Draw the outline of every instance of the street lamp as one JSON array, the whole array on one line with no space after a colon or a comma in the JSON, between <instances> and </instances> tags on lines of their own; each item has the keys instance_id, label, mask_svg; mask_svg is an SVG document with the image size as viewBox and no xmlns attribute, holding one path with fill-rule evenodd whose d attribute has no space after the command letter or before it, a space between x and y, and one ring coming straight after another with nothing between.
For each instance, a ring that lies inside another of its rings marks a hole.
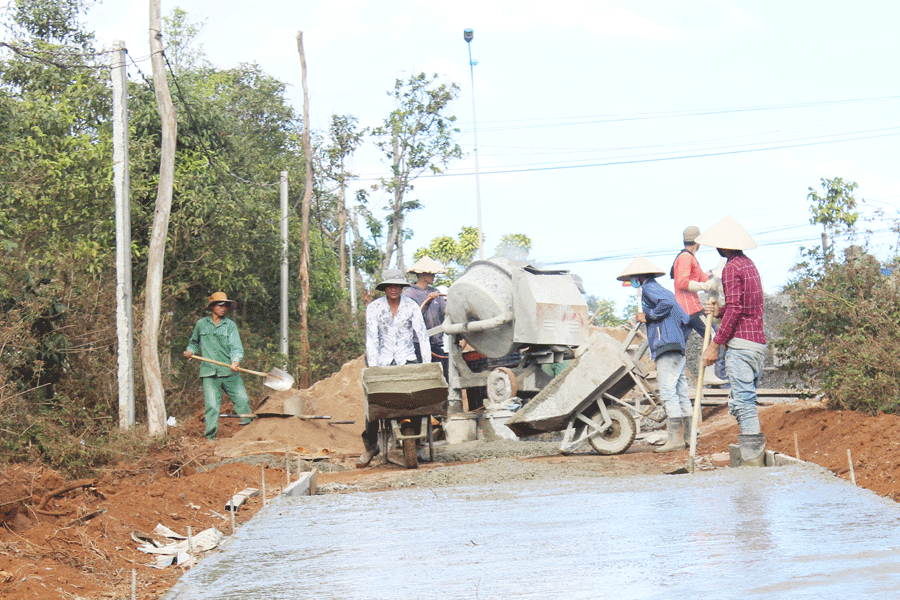
<instances>
[{"instance_id":1,"label":"street lamp","mask_svg":"<svg viewBox=\"0 0 900 600\"><path fill-rule=\"evenodd\" d=\"M475 170L476 178L476 195L478 238L478 246L479 260L483 260L481 207L480 198L480 180L477 139L477 126L475 106L474 87L474 66L478 63L472 59L471 50L471 42L474 36L474 31L470 28L464 29L464 39L467 43L469 56L470 73L472 90L472 102L474 141Z\"/></svg>"}]
</instances>

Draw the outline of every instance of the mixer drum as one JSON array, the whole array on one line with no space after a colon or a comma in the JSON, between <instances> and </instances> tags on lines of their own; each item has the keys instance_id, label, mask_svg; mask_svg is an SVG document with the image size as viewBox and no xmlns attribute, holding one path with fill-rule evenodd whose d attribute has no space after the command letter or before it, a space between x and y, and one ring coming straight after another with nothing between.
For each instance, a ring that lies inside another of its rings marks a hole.
<instances>
[{"instance_id":1,"label":"mixer drum","mask_svg":"<svg viewBox=\"0 0 900 600\"><path fill-rule=\"evenodd\" d=\"M508 355L515 351L513 313L513 295L512 272L516 267L507 259L496 257L487 260L472 262L466 271L448 290L446 312L453 324L487 320L506 314L510 316L509 320L498 326L484 331L463 333L463 337L474 349L490 358L500 358Z\"/></svg>"}]
</instances>

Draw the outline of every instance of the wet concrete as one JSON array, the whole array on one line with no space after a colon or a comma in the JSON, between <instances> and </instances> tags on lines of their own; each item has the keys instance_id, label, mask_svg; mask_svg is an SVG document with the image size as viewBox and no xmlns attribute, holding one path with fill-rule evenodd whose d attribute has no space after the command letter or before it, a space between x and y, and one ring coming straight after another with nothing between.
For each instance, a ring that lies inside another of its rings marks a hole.
<instances>
[{"instance_id":1,"label":"wet concrete","mask_svg":"<svg viewBox=\"0 0 900 600\"><path fill-rule=\"evenodd\" d=\"M416 599L601 598L636 599L688 597L711 598L896 598L900 582L900 505L814 469L797 466L759 469L726 469L689 475L510 482L489 485L405 489L391 492L340 494L278 499L242 528L222 548L185 575L165 598L170 600L314 598L326 599Z\"/></svg>"}]
</instances>

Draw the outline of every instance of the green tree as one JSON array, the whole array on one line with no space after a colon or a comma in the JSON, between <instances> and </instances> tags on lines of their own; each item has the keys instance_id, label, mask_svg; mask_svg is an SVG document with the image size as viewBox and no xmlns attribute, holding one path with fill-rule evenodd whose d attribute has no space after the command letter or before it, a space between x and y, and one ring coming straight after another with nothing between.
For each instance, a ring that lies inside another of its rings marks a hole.
<instances>
[{"instance_id":1,"label":"green tree","mask_svg":"<svg viewBox=\"0 0 900 600\"><path fill-rule=\"evenodd\" d=\"M594 295L588 295L586 298L589 315L594 316L593 321L589 324L604 327L615 327L623 324L628 320L616 315L616 304L614 300L601 298Z\"/></svg>"},{"instance_id":2,"label":"green tree","mask_svg":"<svg viewBox=\"0 0 900 600\"><path fill-rule=\"evenodd\" d=\"M501 240L495 250L495 255L515 260L526 260L532 247L532 240L526 234L506 234L501 237Z\"/></svg>"},{"instance_id":3,"label":"green tree","mask_svg":"<svg viewBox=\"0 0 900 600\"><path fill-rule=\"evenodd\" d=\"M807 198L810 202L811 224L822 224L824 233L822 251L823 261L833 260L834 256L833 246L835 238L842 233L848 233L852 235L855 231L854 227L859 215L856 209L857 201L853 193L858 187L857 183L844 181L839 177L831 179L822 178L820 181L824 194L820 194L810 186ZM830 251L827 247L827 238L831 239L832 247Z\"/></svg>"},{"instance_id":4,"label":"green tree","mask_svg":"<svg viewBox=\"0 0 900 600\"><path fill-rule=\"evenodd\" d=\"M387 219L388 227L382 268L388 268L396 250L398 267L403 269L403 225L406 213L421 207L420 200L408 199L408 195L414 188L413 181L425 172L441 173L451 160L462 156L462 150L453 138L460 131L452 125L457 118L449 113L451 102L457 97L459 89L455 83L441 82L437 74L430 76L420 72L405 80L397 79L389 95L395 101L395 108L380 126L373 129L376 145L390 162L391 176L381 179L380 186L392 196L386 208L389 213Z\"/></svg>"},{"instance_id":5,"label":"green tree","mask_svg":"<svg viewBox=\"0 0 900 600\"><path fill-rule=\"evenodd\" d=\"M478 228L463 226L457 239L450 236L440 236L432 239L428 246L417 249L412 257L416 260L427 255L439 262L448 270L442 279L442 283L449 285L462 274L472 261L478 249Z\"/></svg>"}]
</instances>

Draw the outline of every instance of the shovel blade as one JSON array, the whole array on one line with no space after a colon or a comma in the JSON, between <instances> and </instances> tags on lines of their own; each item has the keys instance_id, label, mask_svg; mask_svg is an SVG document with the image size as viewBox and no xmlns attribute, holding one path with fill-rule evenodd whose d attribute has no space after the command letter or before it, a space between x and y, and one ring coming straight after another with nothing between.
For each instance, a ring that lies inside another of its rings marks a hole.
<instances>
[{"instance_id":1,"label":"shovel blade","mask_svg":"<svg viewBox=\"0 0 900 600\"><path fill-rule=\"evenodd\" d=\"M292 388L294 383L294 378L283 370L277 368L273 368L266 377L264 381L265 386L278 391L286 391Z\"/></svg>"}]
</instances>

